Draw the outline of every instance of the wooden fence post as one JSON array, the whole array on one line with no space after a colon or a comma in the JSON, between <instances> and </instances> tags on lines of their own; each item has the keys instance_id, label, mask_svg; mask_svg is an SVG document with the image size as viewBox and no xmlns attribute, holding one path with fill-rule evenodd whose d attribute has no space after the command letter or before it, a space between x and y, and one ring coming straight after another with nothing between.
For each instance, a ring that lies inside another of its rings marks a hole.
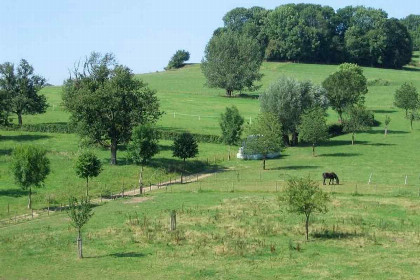
<instances>
[{"instance_id":1,"label":"wooden fence post","mask_svg":"<svg viewBox=\"0 0 420 280\"><path fill-rule=\"evenodd\" d=\"M170 214L170 230L172 231L176 230L176 211L174 210L172 210Z\"/></svg>"}]
</instances>

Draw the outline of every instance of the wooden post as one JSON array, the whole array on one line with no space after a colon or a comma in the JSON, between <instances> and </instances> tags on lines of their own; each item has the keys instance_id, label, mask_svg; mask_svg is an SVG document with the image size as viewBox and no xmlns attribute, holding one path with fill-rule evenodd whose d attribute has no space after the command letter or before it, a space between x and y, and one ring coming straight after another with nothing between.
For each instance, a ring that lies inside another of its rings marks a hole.
<instances>
[{"instance_id":1,"label":"wooden post","mask_svg":"<svg viewBox=\"0 0 420 280\"><path fill-rule=\"evenodd\" d=\"M198 173L196 176L196 180L198 183L199 178Z\"/></svg>"},{"instance_id":2,"label":"wooden post","mask_svg":"<svg viewBox=\"0 0 420 280\"><path fill-rule=\"evenodd\" d=\"M181 173L181 184L183 184L183 173Z\"/></svg>"},{"instance_id":3,"label":"wooden post","mask_svg":"<svg viewBox=\"0 0 420 280\"><path fill-rule=\"evenodd\" d=\"M176 211L174 210L172 210L170 214L170 230L172 231L176 230Z\"/></svg>"}]
</instances>

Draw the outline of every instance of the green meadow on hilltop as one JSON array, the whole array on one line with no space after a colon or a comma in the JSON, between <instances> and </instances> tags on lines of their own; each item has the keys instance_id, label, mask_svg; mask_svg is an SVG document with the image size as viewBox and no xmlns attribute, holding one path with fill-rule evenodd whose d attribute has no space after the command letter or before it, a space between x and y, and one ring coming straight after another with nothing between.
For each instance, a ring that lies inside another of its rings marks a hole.
<instances>
[{"instance_id":1,"label":"green meadow on hilltop","mask_svg":"<svg viewBox=\"0 0 420 280\"><path fill-rule=\"evenodd\" d=\"M393 106L394 91L404 82L411 82L420 90L419 53L415 54L413 65L400 70L363 68L369 84L366 104L380 124L369 131L356 135L356 144L351 146L351 135L342 135L320 144L316 149L317 157L312 157L311 147L306 145L287 148L279 159L266 161L268 170L263 171L259 161L226 160L229 150L234 158L237 148L219 144L199 143L199 157L187 161L188 173L219 171L199 182L172 186L148 193L145 197L126 198L104 203L94 208L94 216L84 229L85 260L77 260L75 244L76 232L70 227L67 214L60 212L27 221L13 222L14 215L26 214L26 191L21 191L14 183L9 168L12 149L19 144L35 144L47 148L52 170L43 187L34 191L34 211L44 211L49 197L55 206L66 203L69 195L83 195L84 180L77 178L73 167L80 145L78 135L19 131L0 131L0 232L0 279L121 278L215 279L296 278L305 279L324 278L377 279L392 278L411 279L420 274L420 148L420 122L415 122L412 131L403 111ZM258 95L281 74L320 83L336 69L336 65L301 64L264 62L261 71L264 75L261 89L253 93L243 92L241 97L226 98L223 90L207 88L198 63L177 70L137 75L156 90L164 114L158 125L167 131L188 131L199 134L220 135L219 118L226 106L235 105L248 122L259 114ZM325 171L334 171L340 176L340 185L323 187L332 197L328 214L313 216L309 243L304 241L304 218L288 212L277 198L290 176L310 176L321 183L321 173ZM104 171L92 181L91 192L93 196L130 189L136 186L139 168L126 160L126 152L123 147L118 154L120 165L108 166L109 150L93 148L104 164ZM153 184L179 177L181 172L180 161L172 157L170 140L161 140L161 151L145 170L145 181ZM23 124L68 123L69 114L61 106L61 86L43 88L50 106L45 114L23 117ZM178 210L178 231L168 232L169 210ZM387 115L391 117L388 136L384 136L384 120ZM337 123L337 114L330 109L328 123Z\"/></svg>"}]
</instances>

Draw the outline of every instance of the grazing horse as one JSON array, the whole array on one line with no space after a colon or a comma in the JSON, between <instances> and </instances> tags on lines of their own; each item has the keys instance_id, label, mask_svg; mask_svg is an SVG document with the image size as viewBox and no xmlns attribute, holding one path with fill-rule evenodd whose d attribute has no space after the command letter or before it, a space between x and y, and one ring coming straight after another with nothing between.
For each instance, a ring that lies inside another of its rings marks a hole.
<instances>
[{"instance_id":1,"label":"grazing horse","mask_svg":"<svg viewBox=\"0 0 420 280\"><path fill-rule=\"evenodd\" d=\"M337 175L333 172L327 173L329 172L324 172L326 173L322 173L323 179L323 183L325 186L326 182L325 184L326 179L329 179L329 186L331 183L334 184L334 180L336 180L336 184L339 184L339 179Z\"/></svg>"}]
</instances>

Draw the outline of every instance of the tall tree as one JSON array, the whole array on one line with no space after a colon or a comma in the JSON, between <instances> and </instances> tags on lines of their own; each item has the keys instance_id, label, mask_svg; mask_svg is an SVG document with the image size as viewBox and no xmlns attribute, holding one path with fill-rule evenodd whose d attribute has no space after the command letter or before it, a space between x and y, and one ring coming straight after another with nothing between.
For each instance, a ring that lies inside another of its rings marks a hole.
<instances>
[{"instance_id":1,"label":"tall tree","mask_svg":"<svg viewBox=\"0 0 420 280\"><path fill-rule=\"evenodd\" d=\"M29 190L28 197L28 209L32 209L32 187L41 187L50 171L50 162L46 155L46 151L41 148L36 146L22 145L15 148L12 154L12 162L11 167L14 177L15 181L21 188L25 190Z\"/></svg>"},{"instance_id":2,"label":"tall tree","mask_svg":"<svg viewBox=\"0 0 420 280\"><path fill-rule=\"evenodd\" d=\"M184 66L185 61L188 61L190 58L190 54L188 51L182 50L177 50L170 60L166 68L165 69L167 70L180 68L183 66Z\"/></svg>"},{"instance_id":3,"label":"tall tree","mask_svg":"<svg viewBox=\"0 0 420 280\"><path fill-rule=\"evenodd\" d=\"M80 203L78 203L77 199L73 197L69 198L68 214L71 221L71 225L76 228L78 232L77 243L78 258L83 258L82 236L81 231L82 227L89 221L93 214L92 211L92 205L87 197L80 200Z\"/></svg>"},{"instance_id":4,"label":"tall tree","mask_svg":"<svg viewBox=\"0 0 420 280\"><path fill-rule=\"evenodd\" d=\"M306 219L305 220L306 240L309 240L309 223L310 217L314 212L324 213L328 212L328 203L330 199L327 193L323 192L318 183L312 180L308 177L309 178L305 178L297 179L293 178L289 180L286 188L283 195L282 200L286 202L288 206L288 211L293 213L304 214Z\"/></svg>"},{"instance_id":5,"label":"tall tree","mask_svg":"<svg viewBox=\"0 0 420 280\"><path fill-rule=\"evenodd\" d=\"M244 152L247 154L261 154L263 162L263 170L267 169L266 168L266 160L268 155L272 153L276 153L282 151L284 148L284 143L281 136L282 132L282 128L277 118L274 114L268 113L263 113L258 116L258 118L248 127L247 131L249 136L245 144L245 148Z\"/></svg>"},{"instance_id":6,"label":"tall tree","mask_svg":"<svg viewBox=\"0 0 420 280\"><path fill-rule=\"evenodd\" d=\"M301 116L305 110L315 107L321 107L326 109L328 106L328 101L326 97L326 93L324 89L307 81L305 82L301 82L289 77L282 76L276 81L271 84L264 93L260 95L261 112L268 112L276 115L283 128L283 137L286 144L289 145L289 134L292 134L292 144L297 146L298 140L298 127L301 120Z\"/></svg>"},{"instance_id":7,"label":"tall tree","mask_svg":"<svg viewBox=\"0 0 420 280\"><path fill-rule=\"evenodd\" d=\"M324 108L315 108L311 110L302 115L302 120L299 129L301 139L312 144L312 155L315 156L315 145L320 142L328 139L328 128L326 122L326 114Z\"/></svg>"},{"instance_id":8,"label":"tall tree","mask_svg":"<svg viewBox=\"0 0 420 280\"><path fill-rule=\"evenodd\" d=\"M411 36L413 43L413 50L418 51L420 50L420 15L411 14L409 15L400 21L407 27L407 29Z\"/></svg>"},{"instance_id":9,"label":"tall tree","mask_svg":"<svg viewBox=\"0 0 420 280\"><path fill-rule=\"evenodd\" d=\"M37 114L44 113L48 106L46 98L44 95L39 94L39 92L44 86L46 81L43 77L34 74L34 68L24 59L22 59L15 72L14 64L7 62L1 65L0 66L0 90L3 96L7 101L8 110L12 113L16 114L18 118L18 124L22 126L22 115L27 114Z\"/></svg>"},{"instance_id":10,"label":"tall tree","mask_svg":"<svg viewBox=\"0 0 420 280\"><path fill-rule=\"evenodd\" d=\"M155 122L160 116L159 103L154 91L141 81L135 78L133 73L128 67L117 64L112 54L101 55L93 52L84 64L83 69L76 68L70 78L64 83L63 101L66 108L71 114L71 121L77 125L79 133L106 147L110 147L111 155L110 164L117 164L117 150L119 144L127 143L130 138L133 127L140 124Z\"/></svg>"},{"instance_id":11,"label":"tall tree","mask_svg":"<svg viewBox=\"0 0 420 280\"><path fill-rule=\"evenodd\" d=\"M364 104L364 95L368 92L367 85L367 81L363 73L362 68L355 64L345 63L339 66L338 70L325 79L322 84L326 90L328 99L331 106L338 114L341 122L343 119L343 113L347 107L350 107L357 104Z\"/></svg>"},{"instance_id":12,"label":"tall tree","mask_svg":"<svg viewBox=\"0 0 420 280\"><path fill-rule=\"evenodd\" d=\"M100 174L102 170L102 166L101 162L97 156L92 152L88 151L83 151L78 157L75 166L75 170L77 175L81 178L85 179L86 181L86 197L89 197L89 178L96 177Z\"/></svg>"},{"instance_id":13,"label":"tall tree","mask_svg":"<svg viewBox=\"0 0 420 280\"><path fill-rule=\"evenodd\" d=\"M343 122L344 126L344 131L352 133L352 140L351 142L354 146L356 132L366 131L370 129L374 122L374 118L373 114L362 106L355 106L348 108L346 112L348 116Z\"/></svg>"},{"instance_id":14,"label":"tall tree","mask_svg":"<svg viewBox=\"0 0 420 280\"><path fill-rule=\"evenodd\" d=\"M239 111L235 105L230 107L226 107L225 113L221 113L220 125L222 132L222 139L224 143L230 146L235 145L239 142L243 130L244 118L240 115Z\"/></svg>"},{"instance_id":15,"label":"tall tree","mask_svg":"<svg viewBox=\"0 0 420 280\"><path fill-rule=\"evenodd\" d=\"M397 107L405 110L406 118L408 115L408 110L413 110L419 107L420 107L420 102L417 90L415 86L411 83L406 82L401 85L396 91L394 97L394 105Z\"/></svg>"},{"instance_id":16,"label":"tall tree","mask_svg":"<svg viewBox=\"0 0 420 280\"><path fill-rule=\"evenodd\" d=\"M159 152L159 147L158 143L159 139L159 133L152 125L146 124L145 125L141 125L134 128L128 147L128 153L129 157L135 164L140 165L139 180L139 193L142 194L143 180L143 175L144 165L148 163L153 156Z\"/></svg>"},{"instance_id":17,"label":"tall tree","mask_svg":"<svg viewBox=\"0 0 420 280\"><path fill-rule=\"evenodd\" d=\"M255 39L230 30L227 30L213 36L207 45L205 51L205 55L202 61L201 68L203 73L206 78L208 87L215 87L225 89L227 96L232 96L233 91L240 91L247 87L251 91L260 88L253 83L259 81L263 75L258 72L262 63L262 57L258 43Z\"/></svg>"}]
</instances>

